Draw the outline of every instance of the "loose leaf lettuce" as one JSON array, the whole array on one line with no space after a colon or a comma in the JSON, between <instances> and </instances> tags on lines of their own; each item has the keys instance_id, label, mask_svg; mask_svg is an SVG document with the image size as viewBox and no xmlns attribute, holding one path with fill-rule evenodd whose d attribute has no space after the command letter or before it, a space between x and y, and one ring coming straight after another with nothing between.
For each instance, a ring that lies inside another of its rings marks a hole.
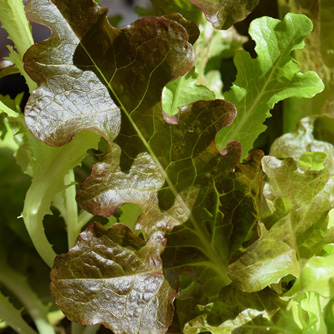
<instances>
[{"instance_id":1,"label":"loose leaf lettuce","mask_svg":"<svg viewBox=\"0 0 334 334\"><path fill-rule=\"evenodd\" d=\"M280 158L292 157L298 162L303 154L320 152L327 155L323 165L329 170L331 174L334 174L334 149L333 142L331 145L331 139L330 128L332 119L324 115L319 117L305 117L299 122L295 131L283 135L274 141L270 149L270 155ZM329 139L326 142L325 139Z\"/></svg>"},{"instance_id":2,"label":"loose leaf lettuce","mask_svg":"<svg viewBox=\"0 0 334 334\"><path fill-rule=\"evenodd\" d=\"M298 167L297 162L290 158L282 160L267 155L262 161L263 169L269 179L264 189L264 194L272 214L263 219L264 225L260 222L259 239L252 244L240 258L229 266L229 273L231 278L239 282L242 290L249 292L259 291L269 284L278 283L285 276L290 274L299 277L303 260L321 253L323 246L329 242L328 213L334 206L334 181L327 168L320 171L304 170Z\"/></svg>"},{"instance_id":3,"label":"loose leaf lettuce","mask_svg":"<svg viewBox=\"0 0 334 334\"><path fill-rule=\"evenodd\" d=\"M51 291L57 304L67 316L72 320L86 325L100 323L118 333L165 333L173 318L173 300L176 294L164 279L161 260L159 256L165 240L160 232L154 235L146 242L134 235L132 231L124 224L115 224L109 230L97 223L92 223L80 236L75 245L68 253L60 255L56 258L55 265L51 273Z\"/></svg>"},{"instance_id":4,"label":"loose leaf lettuce","mask_svg":"<svg viewBox=\"0 0 334 334\"><path fill-rule=\"evenodd\" d=\"M310 328L317 322L311 296L283 301L268 285L280 282L287 275L299 277L304 261L322 252L324 245L332 241L328 228L328 213L333 207L333 179L327 167L317 171L302 168L291 157L284 160L264 157L262 166L267 178L262 196L261 151L252 152L244 163L240 163L242 145L244 158L263 127L263 123L274 103L289 96L312 96L323 88L315 73L301 74L290 53L303 45L303 39L311 29L311 23L303 16L288 15L283 21L265 18L254 22L250 32L257 43L258 58L254 59L242 52L235 57L239 73L235 84L228 96L238 109L236 124L232 123L236 116L236 108L230 101L214 100L211 94L183 101L178 100L185 82L190 78L194 88L198 89L191 71L194 64L193 44L198 36L195 26L178 14L161 17L145 17L120 30L109 25L105 11L89 0L30 0L27 10L30 18L49 27L53 33L49 40L34 45L24 57L26 70L39 85L31 96L26 109L25 117L28 128L38 139L52 146L66 158L76 153L75 159L68 162L55 155L39 179L39 186L48 175L53 181L46 184L54 189L46 197L48 205L25 201L31 218L46 213L55 191L65 190L64 175L55 176L52 164L62 171L72 168L90 145L95 146L97 135L105 137L107 148L92 169L91 175L78 187L77 202L92 214L110 216L123 205L130 203L140 206L141 214L135 223L136 234L125 224L114 224L109 230L96 222L83 231L74 247L67 253L57 257L51 275L51 290L56 302L69 319L85 325L101 323L116 333L165 333L170 325L180 331L191 333L206 331L221 333L228 330L250 331L287 328L294 334ZM162 91L172 87L171 107L164 113L162 107ZM219 140L221 151L215 145L216 133L222 129L223 137ZM298 321L291 304L304 311ZM176 301L177 317L173 317L174 312L173 301L179 292L181 297ZM35 192L31 198L38 199L42 192ZM228 301L235 296L239 299L234 303Z\"/></svg>"},{"instance_id":5,"label":"loose leaf lettuce","mask_svg":"<svg viewBox=\"0 0 334 334\"><path fill-rule=\"evenodd\" d=\"M184 333L199 333L208 331L214 334L237 333L263 334L267 333L272 334L297 334L299 333L326 334L327 330L325 326L321 303L318 295L306 293L302 293L295 298L288 301L278 297L269 289L264 290L259 293L244 294L240 294L240 291L231 289L235 294L229 297L233 300L223 299L224 302L219 301L200 308L204 311L203 315L186 324Z\"/></svg>"},{"instance_id":6,"label":"loose leaf lettuce","mask_svg":"<svg viewBox=\"0 0 334 334\"><path fill-rule=\"evenodd\" d=\"M220 296L215 302L204 305L198 305L202 314L190 321L185 325L183 333L188 334L192 334L208 332L215 334L236 333L244 333L259 334L265 333L276 334L287 333L291 334L302 333L302 329L300 329L294 320L293 312L288 309L288 302L282 299L269 288L257 293L245 293L240 291L234 283L221 290Z\"/></svg>"},{"instance_id":7,"label":"loose leaf lettuce","mask_svg":"<svg viewBox=\"0 0 334 334\"><path fill-rule=\"evenodd\" d=\"M257 59L253 59L246 51L240 51L236 53L234 60L238 72L236 80L230 91L225 94L225 98L236 106L238 113L236 118L231 126L221 131L217 137L218 148L223 149L229 141L238 139L242 146L242 158L246 157L248 152L252 149L254 141L266 128L263 124L266 118L271 116L269 111L273 108L274 104L289 97L311 97L323 90L324 86L315 72L299 73L300 66L290 55L292 51L304 47L303 39L312 31L312 22L304 15L287 14L283 21L267 17L263 17L252 22L249 31L256 44Z\"/></svg>"},{"instance_id":8,"label":"loose leaf lettuce","mask_svg":"<svg viewBox=\"0 0 334 334\"><path fill-rule=\"evenodd\" d=\"M79 187L77 199L81 206L94 214L109 216L125 203L134 203L140 205L143 212L137 223L145 238L151 240L157 231L167 231L189 219L209 259L216 263L222 261L210 243L210 238L201 226L202 217L192 213L192 207L197 201L197 212L203 196L209 195L211 219L220 219L220 213L216 210L217 196L208 185L226 169L232 171L240 158L240 148L237 142L228 143L228 149L220 153L214 145L215 136L218 130L232 122L236 112L233 105L223 100L198 101L185 106L179 114L171 117L163 114L160 103L163 86L168 82L187 72L192 66L193 52L188 40L189 26L180 16L177 22L168 18L143 18L121 30L110 27L105 16L106 12L90 2L78 8L75 17L68 17L73 1L59 1L56 6L50 1L30 1L29 14L52 27L52 35L50 39L31 48L25 58L27 69L39 84L39 88L32 94L26 109L26 123L34 135L51 145L62 145L69 141L75 133L84 130L94 131L104 136L109 144L108 150L93 168L91 176ZM94 316L88 311L76 321L95 323ZM64 312L73 318L71 305L59 303ZM87 10L93 14L83 24L81 17L86 15ZM218 272L225 272L223 285L228 282L225 265ZM71 286L63 286L62 292L71 294ZM55 278L62 269L60 264L54 271ZM165 329L169 320L163 319L161 325ZM140 292L145 293L145 286L140 285ZM57 290L53 289L53 294L59 298ZM92 286L97 282L91 279ZM122 332L121 327L114 331ZM68 145L74 142L78 135Z\"/></svg>"},{"instance_id":9,"label":"loose leaf lettuce","mask_svg":"<svg viewBox=\"0 0 334 334\"><path fill-rule=\"evenodd\" d=\"M202 294L212 297L218 295L222 287L230 283L227 273L227 266L232 256L241 246L246 241L252 236L252 230L256 223L258 215L259 192L261 182L260 163L262 152L254 152L245 164L238 164L235 170L220 168L219 164L216 169L211 172L211 177L206 181L206 185L202 187L192 210L192 214L200 223L199 228L190 221L173 229L173 231L167 234L167 247L162 255L165 271L172 272L178 276L183 267L193 267L196 271L196 279L203 287Z\"/></svg>"}]
</instances>

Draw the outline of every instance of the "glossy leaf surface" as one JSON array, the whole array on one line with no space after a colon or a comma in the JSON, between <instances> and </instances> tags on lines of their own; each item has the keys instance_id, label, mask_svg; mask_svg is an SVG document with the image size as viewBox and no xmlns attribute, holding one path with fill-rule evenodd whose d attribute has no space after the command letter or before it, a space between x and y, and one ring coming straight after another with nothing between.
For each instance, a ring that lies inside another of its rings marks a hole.
<instances>
[{"instance_id":1,"label":"glossy leaf surface","mask_svg":"<svg viewBox=\"0 0 334 334\"><path fill-rule=\"evenodd\" d=\"M57 304L70 319L86 325L100 323L118 333L165 333L173 317L173 308L172 304L175 293L164 279L161 262L159 254L164 243L164 237L159 233L153 236L147 243L135 236L127 226L121 224L117 224L108 229L97 223L93 223L83 232L70 252L57 257L51 275L51 291Z\"/></svg>"},{"instance_id":2,"label":"glossy leaf surface","mask_svg":"<svg viewBox=\"0 0 334 334\"><path fill-rule=\"evenodd\" d=\"M105 137L108 143L108 150L101 158L101 162L94 165L91 176L78 188L77 200L81 206L94 214L110 216L122 205L128 203L138 204L143 212L136 225L153 245L157 231L165 231L190 220L206 250L212 253L210 242L206 233L201 231L201 219L191 213L194 203L213 190L206 186L212 172L218 176L225 169L232 170L240 159L240 145L235 142L228 143L228 149L220 153L214 145L215 134L223 127L231 124L236 114L235 106L223 100L199 101L186 105L179 114L171 117L163 114L160 103L161 93L165 84L187 72L192 66L193 52L187 33L192 27L179 16L175 19L147 17L139 20L121 30L112 28L105 19L105 11L87 1L74 17L69 16L74 2L62 0L54 3L45 0L30 2L29 13L52 28L52 35L50 39L31 48L25 58L27 70L34 75L40 86L31 97L26 110L26 123L35 136L51 145L64 145L79 131L91 130ZM81 309L80 316L76 314L77 307L61 299L60 289L71 295L71 285L60 288L53 283L52 291L60 307L67 316L82 323L106 323L107 314L97 319L90 309ZM112 328L117 333L135 331L142 326L152 326L152 321L139 326L136 320L130 323L131 314L127 314L122 322ZM54 279L59 283L73 278L70 271L62 261L58 259L54 271ZM169 318L161 317L155 329L156 333L165 332L170 322ZM163 292L153 292L162 299L168 288L168 283L160 276ZM159 304L152 305L149 313L160 312ZM210 204L213 215L218 214L214 205ZM81 294L78 298L78 303L82 303L85 296ZM79 252L85 246L80 243L76 246ZM82 22L87 12L91 12L87 20ZM78 264L78 270L84 270L85 265ZM114 272L110 272L110 277L118 278ZM91 288L96 291L95 279ZM211 254L210 259L218 257Z\"/></svg>"},{"instance_id":3,"label":"glossy leaf surface","mask_svg":"<svg viewBox=\"0 0 334 334\"><path fill-rule=\"evenodd\" d=\"M186 334L205 333L209 332L214 334L237 333L263 334L267 333L272 334L278 334L285 333L292 334L303 333L303 329L296 324L293 312L287 301L280 299L272 290L268 288L258 293L247 293L241 292L233 283L230 286L223 288L219 297L215 302L198 306L203 313L185 325L184 332ZM306 323L304 329L308 328Z\"/></svg>"}]
</instances>

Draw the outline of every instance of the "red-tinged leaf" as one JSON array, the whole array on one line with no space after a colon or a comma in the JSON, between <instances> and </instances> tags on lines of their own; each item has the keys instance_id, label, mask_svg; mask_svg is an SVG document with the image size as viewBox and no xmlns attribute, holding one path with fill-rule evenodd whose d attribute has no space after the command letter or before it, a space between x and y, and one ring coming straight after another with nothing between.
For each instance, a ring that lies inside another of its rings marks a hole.
<instances>
[{"instance_id":1,"label":"red-tinged leaf","mask_svg":"<svg viewBox=\"0 0 334 334\"><path fill-rule=\"evenodd\" d=\"M195 267L197 272L197 280L203 288L202 295L212 296L218 295L221 288L231 282L227 273L227 266L235 252L241 247L243 243L251 238L259 216L260 193L262 177L260 164L263 152L255 150L244 164L237 164L234 170L219 168L213 169L199 191L198 198L193 206L191 219L186 223L176 227L166 234L167 240L167 245L162 255L165 271L169 272L169 277L176 277L177 281L181 269L186 266ZM193 220L198 221L198 225L193 224Z\"/></svg>"},{"instance_id":2,"label":"red-tinged leaf","mask_svg":"<svg viewBox=\"0 0 334 334\"><path fill-rule=\"evenodd\" d=\"M134 235L128 227L122 224L116 224L108 229L97 223L93 223L85 231L81 233L74 247L68 253L57 256L51 274L51 291L57 304L63 311L69 319L87 325L101 323L112 330L115 334L162 333L166 332L173 318L173 301L176 295L175 291L170 288L163 275L160 253L165 241L161 233L156 233L150 240L146 242Z\"/></svg>"},{"instance_id":3,"label":"red-tinged leaf","mask_svg":"<svg viewBox=\"0 0 334 334\"><path fill-rule=\"evenodd\" d=\"M52 2L51 0L31 0L27 7L27 13L30 19L49 26L53 32L49 40L34 45L25 56L25 68L32 78L39 84L39 88L34 91L26 108L26 124L37 139L44 140L47 144L56 146L66 144L78 131L91 130L103 136L109 141L115 138L119 130L121 121L119 108L120 106L129 118L134 110L142 112L159 102L162 89L165 84L190 70L194 57L192 48L188 41L188 34L184 27L175 21L165 18L145 17L122 29L117 29L110 26L106 17L107 9L102 9L90 0L60 0ZM188 27L191 23L183 23Z\"/></svg>"},{"instance_id":4,"label":"red-tinged leaf","mask_svg":"<svg viewBox=\"0 0 334 334\"><path fill-rule=\"evenodd\" d=\"M136 227L149 235L156 229L167 230L188 220L191 214L192 206L196 202L200 189L208 183L214 170L233 169L240 158L240 146L235 142L230 143L229 150L222 155L218 152L214 144L215 135L219 129L231 123L235 115L234 106L222 100L214 101L199 101L186 107L178 116L170 117L166 115L163 120L160 107L153 109L149 118L153 121L142 124L141 120L144 115L133 113L132 119L144 135L149 149L146 151L133 125L124 119L120 133L116 139L117 145L111 146L110 151L104 158L102 162L94 166L91 176L78 188L77 199L81 206L95 214L108 216L112 214L122 205L129 202L139 204L143 211ZM193 222L199 226L201 222Z\"/></svg>"},{"instance_id":5,"label":"red-tinged leaf","mask_svg":"<svg viewBox=\"0 0 334 334\"><path fill-rule=\"evenodd\" d=\"M227 29L237 22L241 21L246 18L251 11L257 6L259 0L188 0L196 6L202 9L206 17L213 25L217 29Z\"/></svg>"}]
</instances>

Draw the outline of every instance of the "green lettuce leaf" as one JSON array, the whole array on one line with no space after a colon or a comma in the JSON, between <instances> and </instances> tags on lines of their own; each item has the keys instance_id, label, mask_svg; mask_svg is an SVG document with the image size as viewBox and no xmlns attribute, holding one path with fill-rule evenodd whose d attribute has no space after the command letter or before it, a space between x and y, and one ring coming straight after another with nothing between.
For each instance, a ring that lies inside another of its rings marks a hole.
<instances>
[{"instance_id":1,"label":"green lettuce leaf","mask_svg":"<svg viewBox=\"0 0 334 334\"><path fill-rule=\"evenodd\" d=\"M316 151L317 152L307 152L302 154L298 162L301 167L306 168L310 168L310 170L322 170L324 167L324 163L328 155L324 152L320 152Z\"/></svg>"},{"instance_id":2,"label":"green lettuce leaf","mask_svg":"<svg viewBox=\"0 0 334 334\"><path fill-rule=\"evenodd\" d=\"M283 300L270 289L268 288L257 293L242 293L233 283L227 287L223 288L219 297L215 302L204 305L198 305L201 314L194 319L190 321L185 325L183 333L188 334L204 333L209 332L214 334L237 333L244 333L259 334L265 333L276 334L287 333L291 334L303 333L303 330L295 323L293 312L288 309L288 302Z\"/></svg>"},{"instance_id":3,"label":"green lettuce leaf","mask_svg":"<svg viewBox=\"0 0 334 334\"><path fill-rule=\"evenodd\" d=\"M321 253L324 245L330 242L331 238L328 227L329 213L334 206L334 180L328 170L315 171L300 168L295 160L288 158L281 160L271 156L267 156L262 159L263 170L268 178L264 188L264 192L268 213L263 215L259 228L259 239L254 242L238 260L229 265L229 271L230 277L239 283L243 291L251 292L258 291L270 284L277 283L285 276L290 274L299 277L301 268L304 260Z\"/></svg>"},{"instance_id":4,"label":"green lettuce leaf","mask_svg":"<svg viewBox=\"0 0 334 334\"><path fill-rule=\"evenodd\" d=\"M9 300L7 297L5 297L1 292L0 295L0 320L4 321L18 333L21 334L37 334L37 332L30 327L25 321L22 317L21 312L22 311L17 310Z\"/></svg>"},{"instance_id":5,"label":"green lettuce leaf","mask_svg":"<svg viewBox=\"0 0 334 334\"><path fill-rule=\"evenodd\" d=\"M330 142L330 131L331 119L326 116L314 117L305 117L299 122L295 131L283 135L274 141L270 149L270 155L280 158L292 157L294 160L299 161L303 154L321 152L327 156L324 162L324 166L329 170L331 174L334 174L334 146ZM323 140L328 138L328 142Z\"/></svg>"},{"instance_id":6,"label":"green lettuce leaf","mask_svg":"<svg viewBox=\"0 0 334 334\"><path fill-rule=\"evenodd\" d=\"M164 88L162 94L162 107L165 113L171 116L179 113L179 109L199 100L211 100L215 99L215 94L205 86L196 84L199 75L195 72L195 68L194 68L185 75L167 84Z\"/></svg>"},{"instance_id":7,"label":"green lettuce leaf","mask_svg":"<svg viewBox=\"0 0 334 334\"><path fill-rule=\"evenodd\" d=\"M227 29L237 22L241 21L255 8L259 1L260 0L243 0L239 1L227 0L188 0L203 11L206 17L212 24L216 29Z\"/></svg>"},{"instance_id":8,"label":"green lettuce leaf","mask_svg":"<svg viewBox=\"0 0 334 334\"><path fill-rule=\"evenodd\" d=\"M313 26L313 31L306 39L304 48L295 52L294 57L300 64L303 71L314 71L319 75L323 82L325 87L322 92L310 100L304 99L294 98L284 101L283 115L283 132L289 132L293 131L300 120L305 117L320 113L325 114L330 114L332 110L333 93L334 85L332 80L334 63L333 44L333 40L327 32L334 30L334 3L330 0L313 0L309 1L291 0L287 2L284 0L278 0L278 7L280 15L284 15L289 12L292 13L302 13L312 20Z\"/></svg>"},{"instance_id":9,"label":"green lettuce leaf","mask_svg":"<svg viewBox=\"0 0 334 334\"><path fill-rule=\"evenodd\" d=\"M325 257L317 256L308 259L303 268L301 275L300 283L302 288L306 291L315 292L327 298L334 298L334 254Z\"/></svg>"},{"instance_id":10,"label":"green lettuce leaf","mask_svg":"<svg viewBox=\"0 0 334 334\"><path fill-rule=\"evenodd\" d=\"M211 172L211 179L207 179L207 184L201 188L198 198L193 207L192 214L201 223L197 226L190 221L174 228L172 232L167 233L167 246L162 256L165 271L168 272L169 277L178 276L183 267L191 267L195 269L195 280L203 286L202 294L212 297L218 295L222 287L231 282L227 275L227 266L233 255L251 236L258 217L258 206L261 181L260 163L263 153L255 151L244 164L238 164L234 170L219 168Z\"/></svg>"},{"instance_id":11,"label":"green lettuce leaf","mask_svg":"<svg viewBox=\"0 0 334 334\"><path fill-rule=\"evenodd\" d=\"M26 73L23 67L23 56L27 50L34 42L31 30L30 24L25 15L23 2L20 0L5 0L0 2L0 21L3 27L7 32L10 38L13 42L17 52L13 48L12 46L7 46L10 53L7 59L11 61L16 65L15 69L19 71L20 74L24 76L31 93L36 87L36 85ZM2 74L11 74L8 70Z\"/></svg>"},{"instance_id":12,"label":"green lettuce leaf","mask_svg":"<svg viewBox=\"0 0 334 334\"><path fill-rule=\"evenodd\" d=\"M300 97L311 97L323 90L324 86L315 72L299 73L300 65L290 56L291 52L304 46L303 39L312 31L312 23L306 16L294 14L287 14L283 21L267 17L263 17L252 22L249 31L256 44L257 58L253 59L246 51L240 51L236 53L234 60L238 72L236 80L230 91L225 93L225 98L236 106L238 112L236 118L231 126L220 131L217 137L217 144L220 149L224 148L226 144L232 140L239 140L242 146L242 159L252 149L254 141L266 128L263 124L266 118L271 116L269 111L273 108L274 104L282 100L293 96Z\"/></svg>"},{"instance_id":13,"label":"green lettuce leaf","mask_svg":"<svg viewBox=\"0 0 334 334\"><path fill-rule=\"evenodd\" d=\"M75 245L68 253L60 255L56 258L54 267L51 272L51 291L55 299L56 303L71 320L87 325L101 323L115 333L165 333L173 318L173 301L176 295L164 278L161 260L159 256L165 241L161 233L157 232L146 242L134 235L132 231L124 224L115 224L109 230L97 223L93 223L85 231L81 233Z\"/></svg>"}]
</instances>

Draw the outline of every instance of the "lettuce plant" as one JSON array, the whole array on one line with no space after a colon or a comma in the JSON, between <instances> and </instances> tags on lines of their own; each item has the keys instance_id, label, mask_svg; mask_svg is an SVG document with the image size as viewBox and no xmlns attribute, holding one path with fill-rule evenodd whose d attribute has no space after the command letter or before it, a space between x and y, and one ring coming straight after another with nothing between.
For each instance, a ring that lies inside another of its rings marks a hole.
<instances>
[{"instance_id":1,"label":"lettuce plant","mask_svg":"<svg viewBox=\"0 0 334 334\"><path fill-rule=\"evenodd\" d=\"M298 56L313 28L313 22L303 14L288 13L280 19L267 16L254 19L249 26L249 36L255 43L255 58L241 48L248 38L239 34L233 25L242 20L259 4L256 0L233 1L153 0L149 14L122 28L113 27L108 21L107 10L91 0L30 0L24 9L21 0L3 0L0 5L0 19L15 47L9 47L8 61L0 64L0 78L17 72L25 77L30 96L23 113L20 109L21 96L0 96L3 167L5 190L1 195L5 203L1 228L0 319L18 333L56 333L59 327L70 327L73 334L105 332L134 334L158 333L331 333L333 327L334 179L334 120L329 107L314 111L300 121L296 129L277 138L267 153L259 144L275 124L266 122L275 104L283 100L300 98L303 104L326 88L315 70L302 71ZM34 44L28 20L47 26L50 30L50 38ZM236 76L230 88L221 65L232 57ZM331 103L332 95L326 91L323 106ZM7 195L16 188L20 201Z\"/></svg>"}]
</instances>

